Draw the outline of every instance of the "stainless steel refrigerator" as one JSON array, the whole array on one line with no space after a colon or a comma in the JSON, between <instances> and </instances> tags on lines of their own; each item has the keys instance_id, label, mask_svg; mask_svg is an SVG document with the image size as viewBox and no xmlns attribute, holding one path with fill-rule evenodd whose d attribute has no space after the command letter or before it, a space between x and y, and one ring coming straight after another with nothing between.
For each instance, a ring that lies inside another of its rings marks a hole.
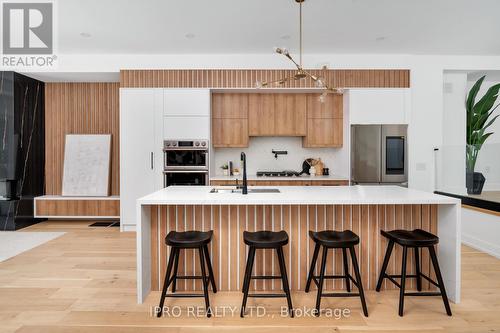
<instances>
[{"instance_id":1,"label":"stainless steel refrigerator","mask_svg":"<svg viewBox=\"0 0 500 333\"><path fill-rule=\"evenodd\" d=\"M406 186L408 181L407 132L407 125L351 125L351 184L396 184Z\"/></svg>"}]
</instances>

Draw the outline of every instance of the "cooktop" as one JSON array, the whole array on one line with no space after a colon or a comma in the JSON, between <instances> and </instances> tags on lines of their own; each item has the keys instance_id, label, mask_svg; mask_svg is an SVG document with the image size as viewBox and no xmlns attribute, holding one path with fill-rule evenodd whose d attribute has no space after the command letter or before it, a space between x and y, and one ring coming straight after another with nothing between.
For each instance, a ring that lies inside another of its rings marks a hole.
<instances>
[{"instance_id":1,"label":"cooktop","mask_svg":"<svg viewBox=\"0 0 500 333\"><path fill-rule=\"evenodd\" d=\"M300 173L292 170L286 170L282 171L259 171L255 174L259 177L265 176L268 177L287 177L300 176Z\"/></svg>"}]
</instances>

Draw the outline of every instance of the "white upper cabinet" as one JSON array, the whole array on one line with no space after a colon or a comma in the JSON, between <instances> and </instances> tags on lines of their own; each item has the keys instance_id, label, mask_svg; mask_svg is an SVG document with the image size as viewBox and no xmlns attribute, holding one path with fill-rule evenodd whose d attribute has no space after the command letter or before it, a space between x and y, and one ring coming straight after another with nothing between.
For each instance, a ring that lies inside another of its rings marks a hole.
<instances>
[{"instance_id":1,"label":"white upper cabinet","mask_svg":"<svg viewBox=\"0 0 500 333\"><path fill-rule=\"evenodd\" d=\"M206 140L210 139L210 117L202 116L179 117L175 116L163 117L163 140L179 140L202 139Z\"/></svg>"},{"instance_id":2,"label":"white upper cabinet","mask_svg":"<svg viewBox=\"0 0 500 333\"><path fill-rule=\"evenodd\" d=\"M164 116L210 116L210 89L164 89Z\"/></svg>"},{"instance_id":3,"label":"white upper cabinet","mask_svg":"<svg viewBox=\"0 0 500 333\"><path fill-rule=\"evenodd\" d=\"M411 102L410 89L406 88L382 89L379 88L375 89L349 89L346 96L347 100L346 106L351 124L408 124L411 106Z\"/></svg>"},{"instance_id":4,"label":"white upper cabinet","mask_svg":"<svg viewBox=\"0 0 500 333\"><path fill-rule=\"evenodd\" d=\"M209 89L164 89L163 126L163 139L210 139L210 104L211 95Z\"/></svg>"}]
</instances>

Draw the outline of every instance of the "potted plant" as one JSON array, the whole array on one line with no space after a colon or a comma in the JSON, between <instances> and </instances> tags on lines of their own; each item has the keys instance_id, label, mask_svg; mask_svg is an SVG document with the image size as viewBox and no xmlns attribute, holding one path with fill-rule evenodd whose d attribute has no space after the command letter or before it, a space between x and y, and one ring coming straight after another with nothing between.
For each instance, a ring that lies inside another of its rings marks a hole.
<instances>
[{"instance_id":1,"label":"potted plant","mask_svg":"<svg viewBox=\"0 0 500 333\"><path fill-rule=\"evenodd\" d=\"M491 116L500 104L495 105L498 95L500 87L500 83L491 86L480 100L476 102L477 95L486 76L484 76L477 80L469 92L466 102L466 114L467 118L466 133L466 185L468 194L481 194L485 179L483 174L475 171L475 167L478 155L484 143L494 132L486 132L486 129L491 126L500 115Z\"/></svg>"},{"instance_id":2,"label":"potted plant","mask_svg":"<svg viewBox=\"0 0 500 333\"><path fill-rule=\"evenodd\" d=\"M224 176L228 176L229 174L229 168L228 164L223 164L221 167L222 171L223 169L223 174Z\"/></svg>"}]
</instances>

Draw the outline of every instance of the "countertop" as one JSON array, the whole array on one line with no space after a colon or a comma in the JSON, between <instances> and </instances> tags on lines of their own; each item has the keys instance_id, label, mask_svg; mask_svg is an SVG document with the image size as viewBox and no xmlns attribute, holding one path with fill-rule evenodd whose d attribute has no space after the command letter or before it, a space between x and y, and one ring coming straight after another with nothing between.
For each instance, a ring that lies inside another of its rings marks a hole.
<instances>
[{"instance_id":1,"label":"countertop","mask_svg":"<svg viewBox=\"0 0 500 333\"><path fill-rule=\"evenodd\" d=\"M308 204L460 204L460 200L454 198L396 186L367 186L358 185L354 186L333 186L329 187L315 186L282 186L272 187L280 189L280 193L251 193L244 195L237 193L209 193L214 186L171 186L145 196L137 200L138 205L196 204L201 205L255 205ZM259 188L259 186L249 186L249 188Z\"/></svg>"},{"instance_id":2,"label":"countertop","mask_svg":"<svg viewBox=\"0 0 500 333\"><path fill-rule=\"evenodd\" d=\"M316 181L329 180L348 180L347 177L331 174L332 175L322 175L316 176L306 175L287 177L258 176L254 174L247 175L247 180L274 181L311 181L318 180ZM209 180L216 180L229 181L237 179L239 180L243 179L241 174L237 176L227 176L221 175L211 176Z\"/></svg>"}]
</instances>

